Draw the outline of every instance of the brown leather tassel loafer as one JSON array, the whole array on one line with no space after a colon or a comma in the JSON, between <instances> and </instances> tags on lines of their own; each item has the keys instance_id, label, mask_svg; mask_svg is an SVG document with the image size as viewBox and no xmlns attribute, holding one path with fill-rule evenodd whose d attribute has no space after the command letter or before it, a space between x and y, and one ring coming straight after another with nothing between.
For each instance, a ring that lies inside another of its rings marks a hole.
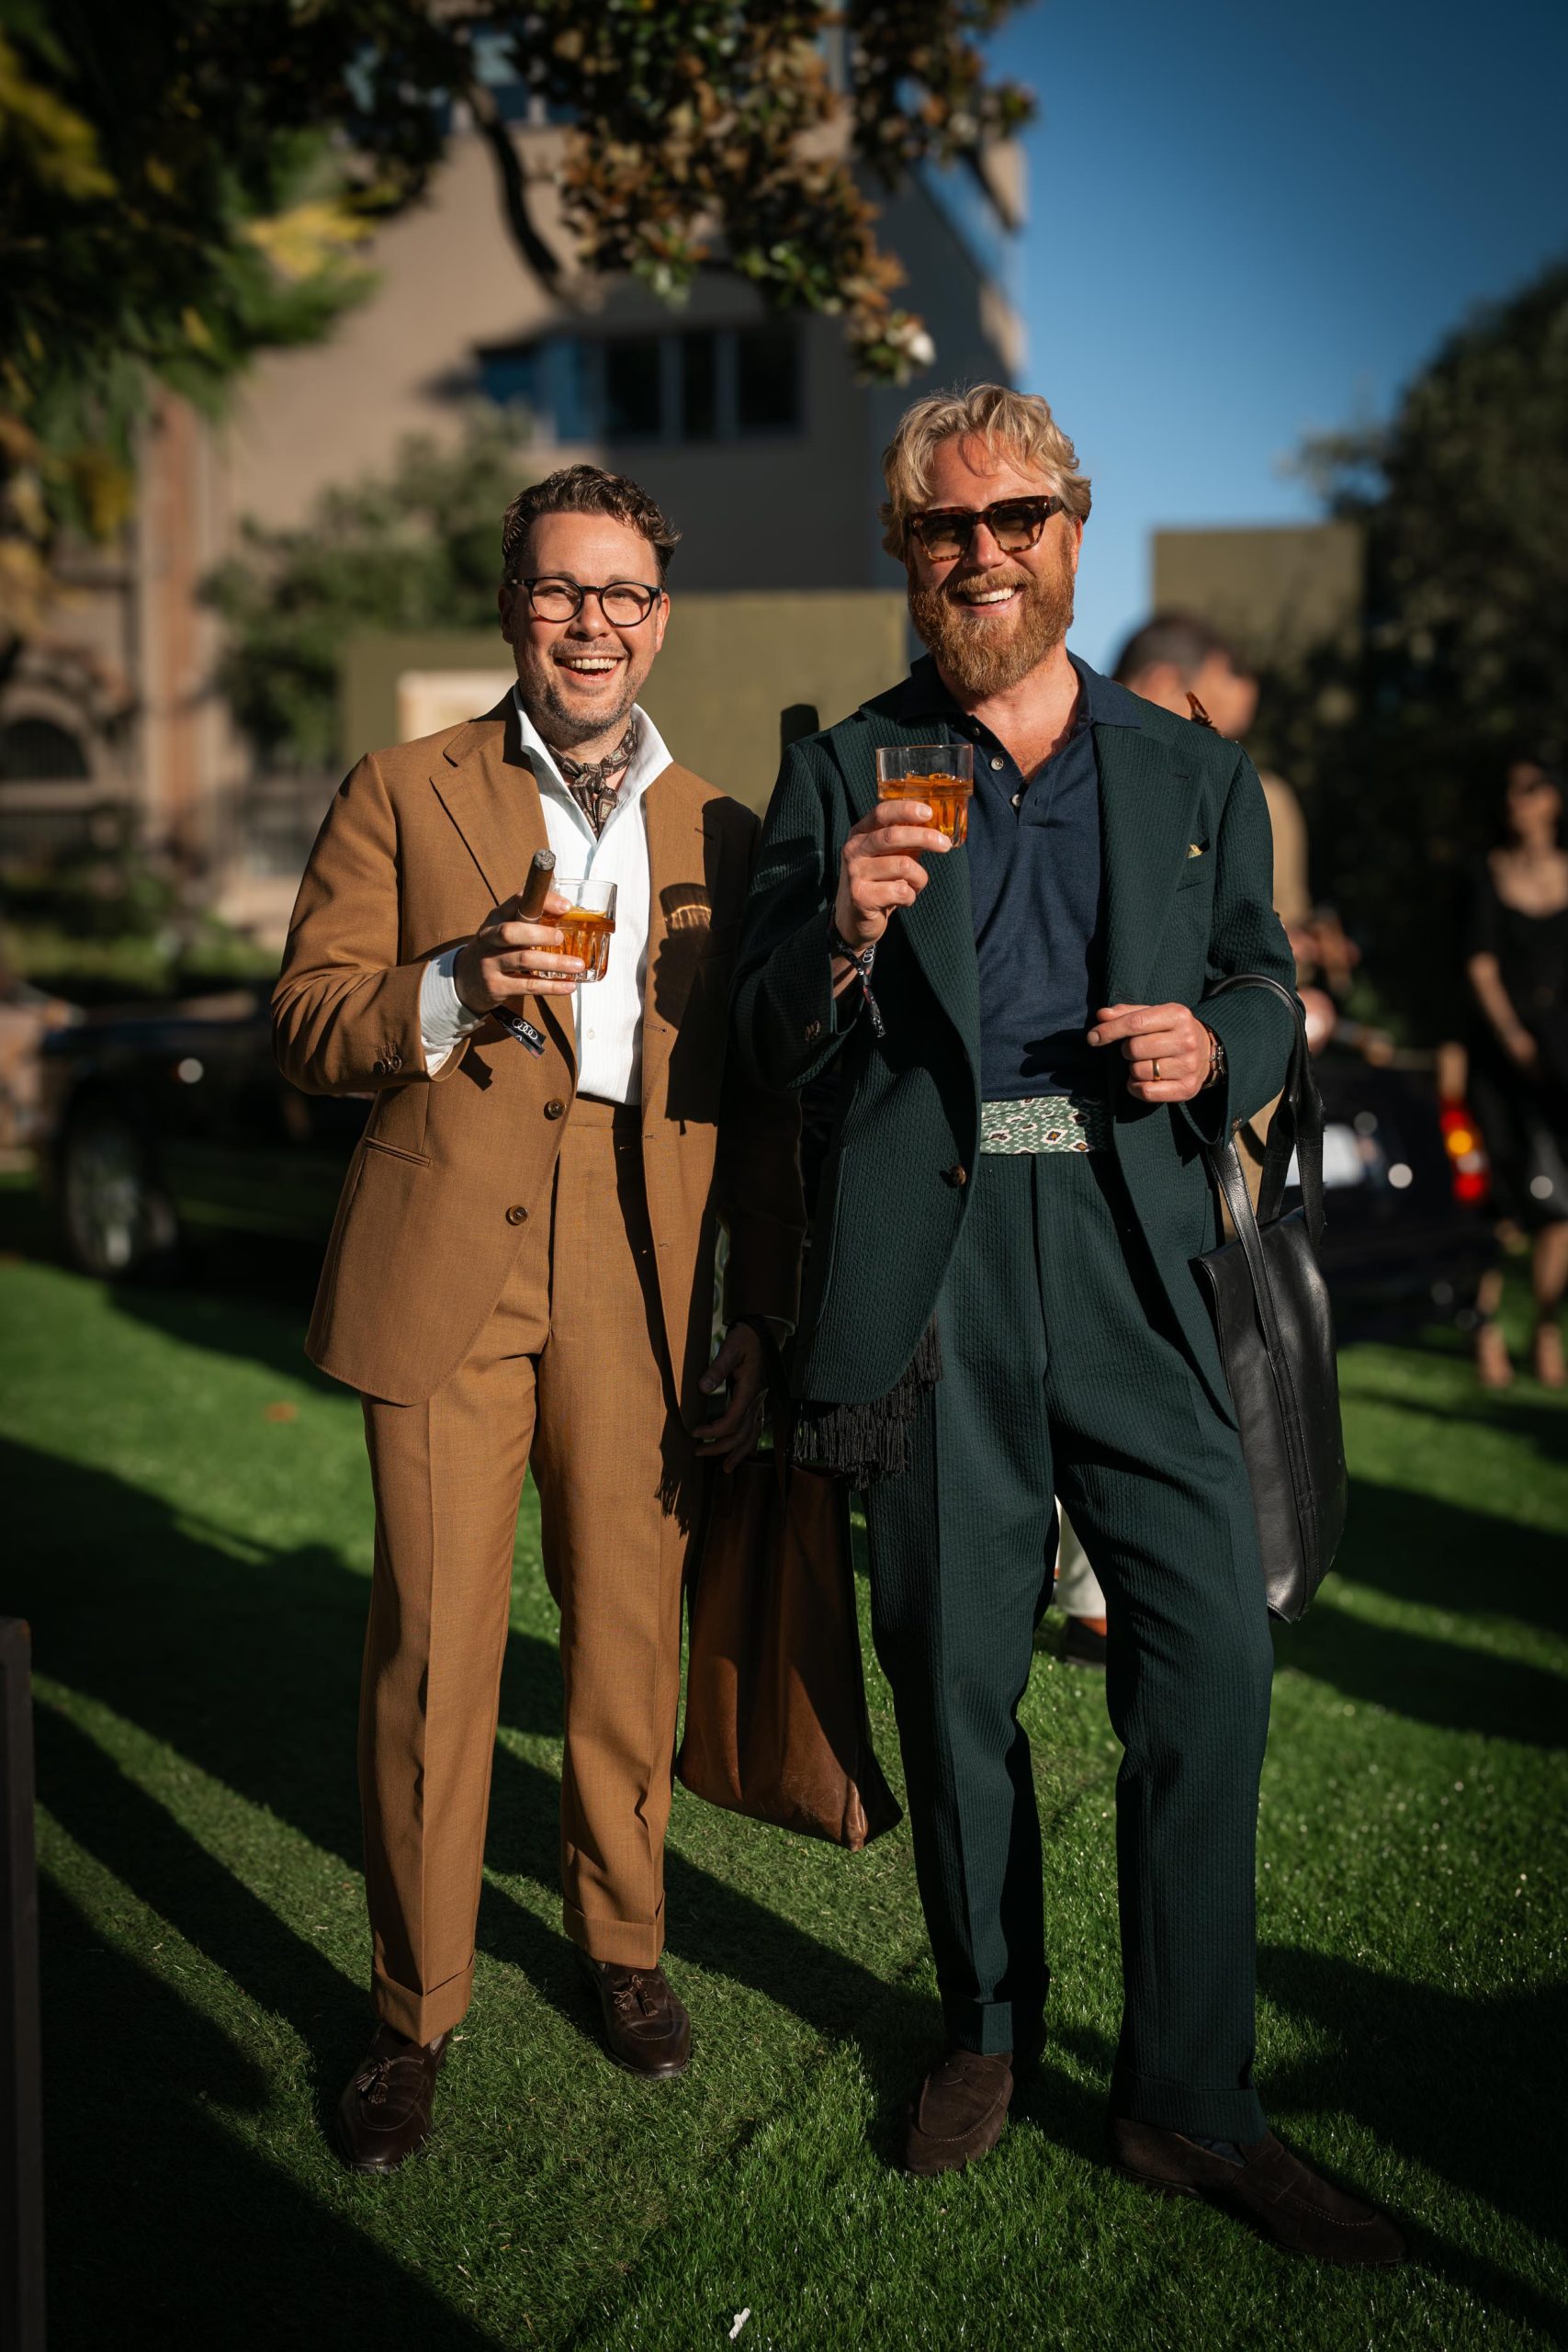
<instances>
[{"instance_id":1,"label":"brown leather tassel loafer","mask_svg":"<svg viewBox=\"0 0 1568 2352\"><path fill-rule=\"evenodd\" d=\"M598 1996L604 2037L608 2054L622 2068L643 2078L660 2079L682 2074L691 2061L692 2033L690 2018L660 1968L637 1969L595 1961L578 1948L581 1970Z\"/></svg>"},{"instance_id":2,"label":"brown leather tassel loafer","mask_svg":"<svg viewBox=\"0 0 1568 2352\"><path fill-rule=\"evenodd\" d=\"M905 2149L905 2167L916 2176L930 2177L962 2168L993 2150L1001 2136L1013 2091L1012 2052L982 2055L964 2049L952 2049L926 2076L909 2110Z\"/></svg>"},{"instance_id":3,"label":"brown leather tassel loafer","mask_svg":"<svg viewBox=\"0 0 1568 2352\"><path fill-rule=\"evenodd\" d=\"M1272 2133L1239 2148L1239 2163L1179 2133L1114 2118L1109 2131L1111 2159L1120 2173L1161 2194L1200 2197L1242 2215L1272 2243L1290 2252L1353 2267L1393 2267L1406 2258L1406 2241L1393 2221L1371 2206L1337 2188L1284 2148Z\"/></svg>"},{"instance_id":4,"label":"brown leather tassel loafer","mask_svg":"<svg viewBox=\"0 0 1568 2352\"><path fill-rule=\"evenodd\" d=\"M364 2060L342 2095L336 2117L336 2143L345 2162L357 2172L389 2173L423 2146L430 2136L435 2080L450 2041L449 2032L423 2047L380 2023Z\"/></svg>"}]
</instances>

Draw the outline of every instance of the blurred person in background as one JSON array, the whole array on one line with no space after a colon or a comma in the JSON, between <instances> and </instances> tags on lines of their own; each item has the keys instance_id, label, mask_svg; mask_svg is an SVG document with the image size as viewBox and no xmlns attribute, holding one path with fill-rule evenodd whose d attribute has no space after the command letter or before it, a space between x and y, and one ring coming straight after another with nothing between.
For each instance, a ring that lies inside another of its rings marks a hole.
<instances>
[{"instance_id":1,"label":"blurred person in background","mask_svg":"<svg viewBox=\"0 0 1568 2352\"><path fill-rule=\"evenodd\" d=\"M1230 643L1206 623L1182 613L1156 615L1126 639L1112 674L1131 691L1181 718L1191 717L1193 697L1220 734L1238 742L1244 740L1257 715L1258 681ZM1259 777L1269 809L1273 844L1273 900L1300 963L1311 953L1306 934L1314 914L1308 882L1307 832L1298 797L1284 779L1264 771Z\"/></svg>"},{"instance_id":2,"label":"blurred person in background","mask_svg":"<svg viewBox=\"0 0 1568 2352\"><path fill-rule=\"evenodd\" d=\"M650 496L626 478L576 465L521 493L502 526L501 629L515 658L517 686L482 719L363 758L336 795L302 879L274 1003L276 1051L286 1075L305 1091L368 1095L374 1106L344 1184L307 1346L313 1362L362 1393L378 1526L358 1739L376 2031L336 2113L338 2149L355 2170L389 2172L428 2138L437 2072L468 2005L517 1519L525 1467L538 1490L544 1573L560 1611L564 1720L560 1835L563 1913L615 2063L644 2079L679 2075L690 2060L691 2021L660 1966L665 1931L663 1863L679 1694L682 1583L705 1462L735 1465L755 1441L764 1381L764 1327L795 1317L802 1227L795 1105L726 1073L727 986L759 826L750 810L676 764L638 698L665 636L672 529ZM515 891L547 844L558 876L615 881L619 896L607 969L591 987L563 946L561 889L525 921ZM728 1228L728 1334L710 1366L716 1227ZM535 1012L534 1048L490 1016Z\"/></svg>"},{"instance_id":3,"label":"blurred person in background","mask_svg":"<svg viewBox=\"0 0 1568 2352\"><path fill-rule=\"evenodd\" d=\"M1254 720L1258 696L1258 682L1229 643L1206 623L1184 613L1154 616L1128 638L1115 663L1114 677L1130 691L1182 718L1193 718L1193 702L1222 736L1240 741ZM1259 777L1268 805L1273 846L1273 905L1285 927L1300 971L1314 955L1305 823L1297 797L1284 780L1263 772ZM1070 1664L1103 1669L1106 1658L1107 1622L1104 1596L1083 1543L1063 1511L1055 1602L1067 1617L1061 1656ZM1333 1028L1333 1007L1309 991L1303 1000L1320 1035ZM1267 1107L1249 1123L1259 1142L1267 1136Z\"/></svg>"},{"instance_id":4,"label":"blurred person in background","mask_svg":"<svg viewBox=\"0 0 1568 2352\"><path fill-rule=\"evenodd\" d=\"M1491 1158L1495 1202L1503 1218L1532 1236L1533 1368L1537 1377L1554 1389L1568 1384L1560 1319L1568 1280L1568 853L1561 842L1563 789L1561 774L1538 759L1516 759L1507 771L1501 809L1503 838L1474 878L1466 970L1478 1010L1472 1048L1470 1101ZM1483 1282L1476 1341L1477 1373L1483 1387L1508 1385L1514 1374L1497 1316L1503 1277L1494 1269Z\"/></svg>"}]
</instances>

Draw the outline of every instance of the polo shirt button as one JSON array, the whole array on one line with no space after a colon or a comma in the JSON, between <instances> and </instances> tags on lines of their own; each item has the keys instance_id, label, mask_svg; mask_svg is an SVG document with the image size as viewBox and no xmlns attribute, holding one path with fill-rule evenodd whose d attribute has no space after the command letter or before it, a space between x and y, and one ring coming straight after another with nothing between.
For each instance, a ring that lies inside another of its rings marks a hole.
<instances>
[{"instance_id":1,"label":"polo shirt button","mask_svg":"<svg viewBox=\"0 0 1568 2352\"><path fill-rule=\"evenodd\" d=\"M990 764L993 771L999 772L1005 767L1005 759L1000 755L992 755Z\"/></svg>"},{"instance_id":2,"label":"polo shirt button","mask_svg":"<svg viewBox=\"0 0 1568 2352\"><path fill-rule=\"evenodd\" d=\"M944 1182L955 1190L964 1186L968 1180L968 1171L963 1164L955 1164L942 1172Z\"/></svg>"},{"instance_id":3,"label":"polo shirt button","mask_svg":"<svg viewBox=\"0 0 1568 2352\"><path fill-rule=\"evenodd\" d=\"M509 1225L517 1226L525 1221L528 1214L527 1209L523 1204L513 1204L505 1210L505 1218Z\"/></svg>"},{"instance_id":4,"label":"polo shirt button","mask_svg":"<svg viewBox=\"0 0 1568 2352\"><path fill-rule=\"evenodd\" d=\"M544 1114L547 1120L555 1121L560 1119L564 1114L566 1106L560 1099L552 1098L544 1105Z\"/></svg>"}]
</instances>

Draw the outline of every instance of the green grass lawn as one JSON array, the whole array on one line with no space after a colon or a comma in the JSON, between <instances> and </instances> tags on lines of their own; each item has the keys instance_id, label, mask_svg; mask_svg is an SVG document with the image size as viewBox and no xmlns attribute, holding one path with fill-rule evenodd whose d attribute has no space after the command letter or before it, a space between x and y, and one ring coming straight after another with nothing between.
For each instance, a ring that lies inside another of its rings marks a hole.
<instances>
[{"instance_id":1,"label":"green grass lawn","mask_svg":"<svg viewBox=\"0 0 1568 2352\"><path fill-rule=\"evenodd\" d=\"M933 2347L1500 2346L1564 2340L1563 1741L1568 1729L1568 1409L1530 1385L1483 1399L1456 1345L1350 1350L1343 1363L1355 1503L1342 1566L1303 1626L1282 1633L1261 1822L1259 2082L1285 2136L1405 2216L1418 2253L1404 2271L1361 2278L1292 2263L1203 2207L1161 2205L1108 2173L1099 2151L1118 2002L1111 1801L1116 1758L1099 1679L1056 1663L1050 1619L1026 1707L1044 1822L1053 1986L1047 2054L997 2154L970 2176L922 2185L893 2169L900 2106L938 2033L906 1828L855 1859L676 1800L669 1883L671 1975L694 2014L697 2057L686 2080L641 2086L604 2063L557 1916L558 1677L531 1500L520 1533L474 2006L446 2068L431 2152L385 2183L347 2177L330 2155L323 2125L363 2040L367 1950L357 1857L353 1717L371 1539L357 1403L310 1374L298 1350L309 1280L285 1263L210 1290L109 1292L49 1263L28 1199L0 1199L14 1250L0 1267L6 1552L0 1603L33 1623L43 1895L51 2345L104 2347L409 2345L688 2352L737 2340L744 2352ZM897 1778L887 1692L871 1672L882 1756Z\"/></svg>"}]
</instances>

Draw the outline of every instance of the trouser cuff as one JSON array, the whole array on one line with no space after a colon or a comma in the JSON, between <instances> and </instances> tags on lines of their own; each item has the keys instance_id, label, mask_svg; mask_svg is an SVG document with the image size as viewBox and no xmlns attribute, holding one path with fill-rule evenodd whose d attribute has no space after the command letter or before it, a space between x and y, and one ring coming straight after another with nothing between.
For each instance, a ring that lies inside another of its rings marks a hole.
<instances>
[{"instance_id":1,"label":"trouser cuff","mask_svg":"<svg viewBox=\"0 0 1568 2352\"><path fill-rule=\"evenodd\" d=\"M472 1997L473 1962L465 1970L423 1994L406 1987L377 1969L373 1974L372 1995L374 2010L378 2018L412 2041L424 2045L454 2028L467 2012Z\"/></svg>"},{"instance_id":2,"label":"trouser cuff","mask_svg":"<svg viewBox=\"0 0 1568 2352\"><path fill-rule=\"evenodd\" d=\"M1113 2073L1110 2104L1112 2116L1197 2137L1227 2140L1245 2145L1262 2138L1269 2128L1255 2089L1196 2086L1124 2073L1119 2068Z\"/></svg>"},{"instance_id":3,"label":"trouser cuff","mask_svg":"<svg viewBox=\"0 0 1568 2352\"><path fill-rule=\"evenodd\" d=\"M1015 2051L1034 2052L1038 2048L1043 2028L1043 2001L980 2001L969 1996L942 1996L943 2023L949 2041L956 2047L989 2056Z\"/></svg>"},{"instance_id":4,"label":"trouser cuff","mask_svg":"<svg viewBox=\"0 0 1568 2352\"><path fill-rule=\"evenodd\" d=\"M599 1915L591 1916L563 1898L562 1914L565 1932L592 1960L618 1966L650 1969L658 1965L664 1945L664 1914L662 1903L653 1920L637 1921Z\"/></svg>"}]
</instances>

